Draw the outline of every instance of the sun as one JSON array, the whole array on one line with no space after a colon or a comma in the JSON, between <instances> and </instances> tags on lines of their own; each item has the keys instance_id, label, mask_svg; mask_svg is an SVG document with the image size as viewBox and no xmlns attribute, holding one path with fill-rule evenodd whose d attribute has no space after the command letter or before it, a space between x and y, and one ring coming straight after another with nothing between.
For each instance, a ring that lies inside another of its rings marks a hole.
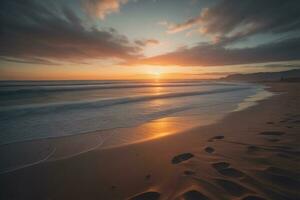
<instances>
[{"instance_id":1,"label":"sun","mask_svg":"<svg viewBox=\"0 0 300 200\"><path fill-rule=\"evenodd\" d=\"M157 77L159 77L161 74L161 72L157 71L152 74L155 75Z\"/></svg>"},{"instance_id":2,"label":"sun","mask_svg":"<svg viewBox=\"0 0 300 200\"><path fill-rule=\"evenodd\" d=\"M158 69L153 69L148 73L157 79L160 78L163 73L162 70Z\"/></svg>"},{"instance_id":3,"label":"sun","mask_svg":"<svg viewBox=\"0 0 300 200\"><path fill-rule=\"evenodd\" d=\"M159 80L165 79L169 72L169 69L166 68L161 66L144 66L142 70L143 70L143 72L147 77L148 79Z\"/></svg>"}]
</instances>

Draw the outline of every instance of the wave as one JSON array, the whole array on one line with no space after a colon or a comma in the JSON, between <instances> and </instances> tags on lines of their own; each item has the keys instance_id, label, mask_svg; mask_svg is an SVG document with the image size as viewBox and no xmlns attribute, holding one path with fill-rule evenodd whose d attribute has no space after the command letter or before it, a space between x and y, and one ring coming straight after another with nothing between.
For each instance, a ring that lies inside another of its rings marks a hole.
<instances>
[{"instance_id":1,"label":"wave","mask_svg":"<svg viewBox=\"0 0 300 200\"><path fill-rule=\"evenodd\" d=\"M92 109L105 107L123 104L159 99L176 98L192 96L205 95L213 94L230 92L249 89L251 87L237 87L233 88L225 88L206 91L178 92L180 93L166 93L154 95L135 96L118 98L102 99L85 101L73 102L65 102L46 104L25 105L17 106L12 106L8 107L0 108L0 120L4 120L13 118L23 116L27 114L38 114L52 112L62 112L67 110L82 109Z\"/></svg>"},{"instance_id":2,"label":"wave","mask_svg":"<svg viewBox=\"0 0 300 200\"><path fill-rule=\"evenodd\" d=\"M81 129L65 129L62 133L59 128L53 132L48 129L44 129L40 127L39 129L34 128L34 133L38 133L38 135L32 134L32 129L27 130L21 130L26 134L18 135L16 138L14 133L10 132L9 136L8 134L0 135L0 148L2 144L3 145L20 142L29 141L40 139L48 139L62 137L66 137L74 135L84 134L91 133L97 131L106 131L113 130L119 128L126 128L133 127L145 122L157 119L188 110L194 108L190 104L185 106L176 108L165 109L146 114L128 122L125 124L118 122L113 122L113 124L106 124L104 127L103 124L100 125L96 128L92 128L92 129L88 126L81 125ZM72 118L72 123L71 127L74 126L78 119ZM62 123L67 126L65 122ZM51 118L48 119L51 120Z\"/></svg>"},{"instance_id":3,"label":"wave","mask_svg":"<svg viewBox=\"0 0 300 200\"><path fill-rule=\"evenodd\" d=\"M163 87L176 87L199 86L214 86L212 85L221 86L231 86L236 84L226 83L215 83L217 82L209 83L200 82L192 83L178 82L176 83L143 83L139 84L131 83L113 83L81 84L72 84L64 85L66 84L58 85L34 85L26 86L28 85L18 86L2 86L0 91L0 95L8 95L36 93L51 92L60 92L75 91L96 90L119 89L140 88Z\"/></svg>"}]
</instances>

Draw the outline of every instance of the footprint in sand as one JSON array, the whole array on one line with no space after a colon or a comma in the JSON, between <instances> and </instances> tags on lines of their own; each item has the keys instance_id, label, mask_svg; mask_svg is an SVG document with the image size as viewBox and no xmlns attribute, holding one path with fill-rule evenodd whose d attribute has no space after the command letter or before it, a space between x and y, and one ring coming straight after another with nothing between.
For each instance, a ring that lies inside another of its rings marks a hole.
<instances>
[{"instance_id":1,"label":"footprint in sand","mask_svg":"<svg viewBox=\"0 0 300 200\"><path fill-rule=\"evenodd\" d=\"M178 164L182 162L190 159L194 157L195 156L191 153L185 153L178 155L174 157L173 158L171 161L172 164Z\"/></svg>"},{"instance_id":2,"label":"footprint in sand","mask_svg":"<svg viewBox=\"0 0 300 200\"><path fill-rule=\"evenodd\" d=\"M277 142L281 140L277 137L279 137L285 134L285 132L277 131L267 131L259 133L261 135L267 136L264 138L270 142Z\"/></svg>"},{"instance_id":3,"label":"footprint in sand","mask_svg":"<svg viewBox=\"0 0 300 200\"><path fill-rule=\"evenodd\" d=\"M300 176L299 175L293 174L291 174L291 172L278 168L272 167L267 168L267 169L260 171L257 172L258 176L273 183L274 184L279 185L286 188L291 189L298 189L299 185L300 185L300 181L295 178Z\"/></svg>"},{"instance_id":4,"label":"footprint in sand","mask_svg":"<svg viewBox=\"0 0 300 200\"><path fill-rule=\"evenodd\" d=\"M244 200L265 200L267 199L257 196L256 196L251 195L247 196L241 199Z\"/></svg>"},{"instance_id":5,"label":"footprint in sand","mask_svg":"<svg viewBox=\"0 0 300 200\"><path fill-rule=\"evenodd\" d=\"M219 185L227 192L231 195L239 197L243 195L248 192L249 192L249 189L245 188L245 187L238 184L232 181L223 179L217 179L215 180L218 185Z\"/></svg>"},{"instance_id":6,"label":"footprint in sand","mask_svg":"<svg viewBox=\"0 0 300 200\"><path fill-rule=\"evenodd\" d=\"M156 192L147 192L140 194L129 199L130 200L158 200L160 196L160 193Z\"/></svg>"},{"instance_id":7,"label":"footprint in sand","mask_svg":"<svg viewBox=\"0 0 300 200\"><path fill-rule=\"evenodd\" d=\"M221 174L225 176L233 177L236 178L243 177L245 174L242 172L238 170L231 167L230 168L230 164L225 162L221 162L217 163L213 163L212 166L214 168Z\"/></svg>"},{"instance_id":8,"label":"footprint in sand","mask_svg":"<svg viewBox=\"0 0 300 200\"><path fill-rule=\"evenodd\" d=\"M145 179L148 180L151 178L151 175L149 174L145 176Z\"/></svg>"},{"instance_id":9,"label":"footprint in sand","mask_svg":"<svg viewBox=\"0 0 300 200\"><path fill-rule=\"evenodd\" d=\"M224 136L222 135L218 135L220 136L215 136L209 139L208 141L211 142L215 140L219 140L224 139Z\"/></svg>"},{"instance_id":10,"label":"footprint in sand","mask_svg":"<svg viewBox=\"0 0 300 200\"><path fill-rule=\"evenodd\" d=\"M266 169L264 170L270 173L283 175L291 177L300 177L300 172L296 172L289 170L276 167L269 167Z\"/></svg>"},{"instance_id":11,"label":"footprint in sand","mask_svg":"<svg viewBox=\"0 0 300 200\"><path fill-rule=\"evenodd\" d=\"M272 136L280 136L285 134L285 132L279 131L266 131L258 133L261 135Z\"/></svg>"},{"instance_id":12,"label":"footprint in sand","mask_svg":"<svg viewBox=\"0 0 300 200\"><path fill-rule=\"evenodd\" d=\"M188 176L189 175L195 175L197 173L195 172L190 170L186 170L185 169L184 174Z\"/></svg>"},{"instance_id":13,"label":"footprint in sand","mask_svg":"<svg viewBox=\"0 0 300 200\"><path fill-rule=\"evenodd\" d=\"M216 150L214 148L210 147L206 147L204 150L208 153L212 153Z\"/></svg>"},{"instance_id":14,"label":"footprint in sand","mask_svg":"<svg viewBox=\"0 0 300 200\"><path fill-rule=\"evenodd\" d=\"M209 198L201 193L195 190L190 190L192 191L189 191L183 194L183 199L186 200L209 200Z\"/></svg>"},{"instance_id":15,"label":"footprint in sand","mask_svg":"<svg viewBox=\"0 0 300 200\"><path fill-rule=\"evenodd\" d=\"M293 157L295 158L300 156L300 151L292 147L279 145L274 145L269 147L272 148L272 151L280 153L287 155L288 155L292 158Z\"/></svg>"},{"instance_id":16,"label":"footprint in sand","mask_svg":"<svg viewBox=\"0 0 300 200\"><path fill-rule=\"evenodd\" d=\"M227 168L231 165L230 164L226 162L217 162L219 163L214 163L212 164L213 168L216 168L214 169L219 170Z\"/></svg>"},{"instance_id":17,"label":"footprint in sand","mask_svg":"<svg viewBox=\"0 0 300 200\"><path fill-rule=\"evenodd\" d=\"M245 175L244 173L236 169L232 168L224 168L226 169L222 169L218 171L219 173L226 176L233 177L237 178L242 177Z\"/></svg>"}]
</instances>

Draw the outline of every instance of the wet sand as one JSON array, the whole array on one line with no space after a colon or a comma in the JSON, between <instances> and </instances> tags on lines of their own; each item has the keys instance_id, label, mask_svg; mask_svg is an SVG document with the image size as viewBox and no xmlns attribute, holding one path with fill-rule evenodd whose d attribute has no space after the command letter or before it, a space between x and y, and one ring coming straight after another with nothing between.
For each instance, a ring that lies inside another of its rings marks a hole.
<instances>
[{"instance_id":1,"label":"wet sand","mask_svg":"<svg viewBox=\"0 0 300 200\"><path fill-rule=\"evenodd\" d=\"M242 111L232 113L215 124L193 129L189 131L134 144L119 147L103 149L97 149L68 158L37 163L34 165L0 174L0 199L78 199L87 200L92 199L115 200L128 199L139 200L172 199L197 200L222 199L251 200L293 200L300 199L300 111L300 83L272 83L270 90L280 94L263 101L259 104ZM34 153L34 145L30 151Z\"/></svg>"}]
</instances>

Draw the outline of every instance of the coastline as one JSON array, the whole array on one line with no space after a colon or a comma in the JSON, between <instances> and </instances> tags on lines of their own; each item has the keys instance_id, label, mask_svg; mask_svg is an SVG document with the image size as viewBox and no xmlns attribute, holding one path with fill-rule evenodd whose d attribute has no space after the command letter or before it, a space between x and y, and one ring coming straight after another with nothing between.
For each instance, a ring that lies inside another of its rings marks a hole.
<instances>
[{"instance_id":1,"label":"coastline","mask_svg":"<svg viewBox=\"0 0 300 200\"><path fill-rule=\"evenodd\" d=\"M222 104L212 104L211 108L207 105L198 106L202 111L195 112L191 109L192 113L179 114L178 116L167 116L157 119L151 120L147 122L133 126L125 127L121 127L104 130L93 131L84 133L71 135L53 136L43 138L39 138L0 144L0 157L2 157L3 162L0 163L0 174L10 172L32 166L38 163L70 158L97 149L113 148L135 144L176 134L181 134L200 127L210 125L216 123L228 115L233 112L240 111L257 104L261 100L268 98L274 94L266 90L266 86L260 84L256 84L256 93L251 94L242 101L236 104L237 107L228 107L225 98ZM250 83L238 83L241 85L247 85ZM38 128L34 134L39 134ZM225 84L232 84L230 81Z\"/></svg>"},{"instance_id":2,"label":"coastline","mask_svg":"<svg viewBox=\"0 0 300 200\"><path fill-rule=\"evenodd\" d=\"M66 159L40 163L36 165L0 175L1 199L125 199L133 197L140 200L144 197L160 197L160 199L180 199L190 195L194 196L205 195L208 199L229 198L243 199L249 196L257 196L267 199L298 199L300 194L294 186L299 186L299 150L297 146L300 138L298 132L300 128L300 108L298 104L300 96L297 92L300 88L299 83L267 83L270 91L283 93L262 101L258 104L241 111L233 112L215 124L199 127L180 134L176 134L147 141L113 148L95 150ZM187 152L191 157L179 163L172 163L172 159ZM216 164L221 162L229 164L225 169L215 169ZM90 142L98 143L93 137ZM211 139L217 135L220 139Z\"/></svg>"}]
</instances>

